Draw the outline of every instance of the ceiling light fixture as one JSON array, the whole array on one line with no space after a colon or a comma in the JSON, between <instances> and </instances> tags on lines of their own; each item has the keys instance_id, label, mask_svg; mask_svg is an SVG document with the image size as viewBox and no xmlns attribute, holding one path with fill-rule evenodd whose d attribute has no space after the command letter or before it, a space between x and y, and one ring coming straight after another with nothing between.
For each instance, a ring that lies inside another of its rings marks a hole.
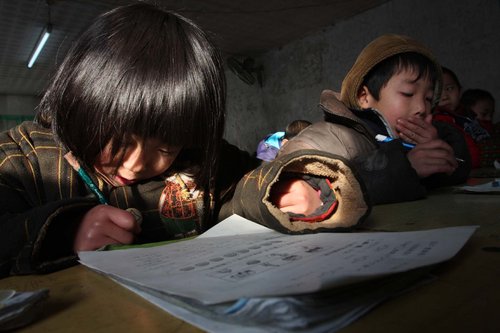
<instances>
[{"instance_id":1,"label":"ceiling light fixture","mask_svg":"<svg viewBox=\"0 0 500 333\"><path fill-rule=\"evenodd\" d=\"M28 68L32 68L32 67L39 55L46 43L52 31L52 26L49 22L44 28L41 33L33 50L30 55L29 61L27 66Z\"/></svg>"},{"instance_id":2,"label":"ceiling light fixture","mask_svg":"<svg viewBox=\"0 0 500 333\"><path fill-rule=\"evenodd\" d=\"M27 67L31 69L40 54L47 41L49 37L52 32L51 15L50 8L50 4L49 0L47 0L48 18L48 22L47 24L43 29L30 55Z\"/></svg>"}]
</instances>

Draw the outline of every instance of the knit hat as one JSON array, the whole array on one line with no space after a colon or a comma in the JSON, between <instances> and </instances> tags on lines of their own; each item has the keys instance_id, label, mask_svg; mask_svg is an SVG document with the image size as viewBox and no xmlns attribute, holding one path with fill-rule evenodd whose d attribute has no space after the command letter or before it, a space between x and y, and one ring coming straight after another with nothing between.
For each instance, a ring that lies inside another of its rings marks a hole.
<instances>
[{"instance_id":1,"label":"knit hat","mask_svg":"<svg viewBox=\"0 0 500 333\"><path fill-rule=\"evenodd\" d=\"M362 50L351 69L347 74L342 83L341 92L341 101L350 108L359 108L357 97L358 92L365 77L371 69L384 60L394 55L409 52L413 52L418 53L426 57L434 63L437 72L437 76L435 84L433 105L437 104L441 95L442 81L442 75L441 66L432 53L429 48L417 41L407 36L392 34L387 34L379 37L372 41Z\"/></svg>"}]
</instances>

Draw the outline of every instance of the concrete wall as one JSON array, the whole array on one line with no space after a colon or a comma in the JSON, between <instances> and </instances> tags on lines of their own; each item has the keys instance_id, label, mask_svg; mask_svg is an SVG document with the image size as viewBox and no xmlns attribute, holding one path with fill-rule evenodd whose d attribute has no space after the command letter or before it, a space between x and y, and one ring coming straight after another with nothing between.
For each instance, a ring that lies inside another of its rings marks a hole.
<instances>
[{"instance_id":1,"label":"concrete wall","mask_svg":"<svg viewBox=\"0 0 500 333\"><path fill-rule=\"evenodd\" d=\"M252 152L260 139L268 133L283 129L289 121L300 118L314 121L323 118L317 106L321 90L327 88L339 90L342 80L363 47L377 36L386 33L397 33L412 36L430 47L442 64L454 70L459 77L464 88L481 88L490 91L497 101L495 120L500 121L500 33L500 0L478 0L474 1L456 0L392 0L382 5L280 48L272 50L258 58L257 63L264 65L265 77L263 88L244 85L231 71L227 73L229 85L228 106L228 121L225 138Z\"/></svg>"},{"instance_id":2,"label":"concrete wall","mask_svg":"<svg viewBox=\"0 0 500 333\"><path fill-rule=\"evenodd\" d=\"M228 113L225 138L247 151L253 152L259 142L266 134L281 130L293 119L319 120L323 117L317 107L320 93L325 87L339 91L342 79L363 47L370 41L383 33L397 33L409 35L420 40L432 48L440 61L457 73L464 88L482 88L492 92L497 102L495 120L500 122L500 69L500 0L478 0L474 1L456 0L393 0L345 21L336 23L303 39L270 51L256 59L256 64L264 66L264 87L255 84L250 86L242 82L230 70L226 71L228 82ZM36 96L0 96L0 114L32 114L39 100Z\"/></svg>"},{"instance_id":3,"label":"concrete wall","mask_svg":"<svg viewBox=\"0 0 500 333\"><path fill-rule=\"evenodd\" d=\"M37 96L13 95L0 95L0 115L35 115L35 108L38 104L40 100Z\"/></svg>"},{"instance_id":4,"label":"concrete wall","mask_svg":"<svg viewBox=\"0 0 500 333\"><path fill-rule=\"evenodd\" d=\"M251 86L248 85L242 81L231 71L227 70L226 73L228 90L227 95L227 102L228 108L225 132L225 137L233 144L252 153L255 148L254 142L259 137L260 133L264 133L269 130L268 123L264 109L263 98L263 91L257 83Z\"/></svg>"},{"instance_id":5,"label":"concrete wall","mask_svg":"<svg viewBox=\"0 0 500 333\"><path fill-rule=\"evenodd\" d=\"M6 130L11 128L15 126L24 120L32 119L35 113L35 109L39 102L39 98L35 96L23 95L0 95L0 131Z\"/></svg>"}]
</instances>

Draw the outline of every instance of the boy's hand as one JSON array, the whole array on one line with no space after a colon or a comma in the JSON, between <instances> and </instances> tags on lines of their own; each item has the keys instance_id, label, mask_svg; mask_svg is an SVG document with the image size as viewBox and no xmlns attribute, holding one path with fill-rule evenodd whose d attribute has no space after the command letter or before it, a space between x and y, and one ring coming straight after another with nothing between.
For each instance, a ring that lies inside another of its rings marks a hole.
<instances>
[{"instance_id":1,"label":"boy's hand","mask_svg":"<svg viewBox=\"0 0 500 333\"><path fill-rule=\"evenodd\" d=\"M297 214L302 214L306 216L311 214L322 205L322 202L317 191L305 181L300 179L293 179L289 180L281 181L273 185L270 201L284 212L289 212Z\"/></svg>"},{"instance_id":2,"label":"boy's hand","mask_svg":"<svg viewBox=\"0 0 500 333\"><path fill-rule=\"evenodd\" d=\"M128 244L132 243L134 239L134 234L140 233L140 226L132 213L112 206L104 205L99 205L89 210L83 217L77 231L73 247L75 252L82 251L88 251L95 250L103 246L110 244Z\"/></svg>"},{"instance_id":3,"label":"boy's hand","mask_svg":"<svg viewBox=\"0 0 500 333\"><path fill-rule=\"evenodd\" d=\"M452 147L444 141L440 139L436 139L422 144L417 144L415 148L408 152L407 156L412 166L416 171L420 178L424 178L436 173L441 173L452 174L458 166L458 163L455 157Z\"/></svg>"},{"instance_id":4,"label":"boy's hand","mask_svg":"<svg viewBox=\"0 0 500 333\"><path fill-rule=\"evenodd\" d=\"M410 143L415 144L419 144L428 142L434 140L439 139L437 130L432 124L432 115L430 114L425 117L426 118L412 117L405 119L401 118L397 120L396 129L400 138L404 141Z\"/></svg>"}]
</instances>

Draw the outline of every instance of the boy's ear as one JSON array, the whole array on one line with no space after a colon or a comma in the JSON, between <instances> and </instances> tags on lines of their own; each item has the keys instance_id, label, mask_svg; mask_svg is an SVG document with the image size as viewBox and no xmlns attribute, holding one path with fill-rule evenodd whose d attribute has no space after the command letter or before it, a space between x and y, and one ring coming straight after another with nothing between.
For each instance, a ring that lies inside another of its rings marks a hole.
<instances>
[{"instance_id":1,"label":"boy's ear","mask_svg":"<svg viewBox=\"0 0 500 333\"><path fill-rule=\"evenodd\" d=\"M359 90L357 96L358 103L361 108L365 109L370 108L371 105L369 101L370 101L371 94L366 86L362 86Z\"/></svg>"}]
</instances>

